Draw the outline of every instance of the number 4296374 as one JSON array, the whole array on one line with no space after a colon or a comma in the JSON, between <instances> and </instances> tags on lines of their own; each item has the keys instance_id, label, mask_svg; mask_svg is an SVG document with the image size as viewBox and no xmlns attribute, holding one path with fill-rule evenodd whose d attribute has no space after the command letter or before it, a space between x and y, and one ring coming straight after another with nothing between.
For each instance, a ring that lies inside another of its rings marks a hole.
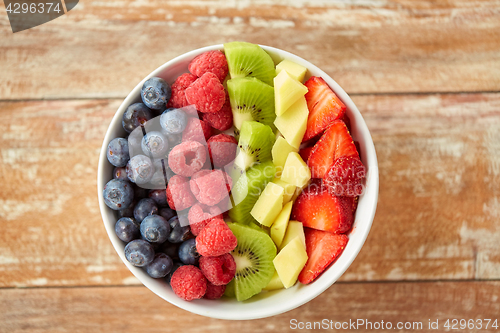
<instances>
[{"instance_id":1,"label":"number 4296374","mask_svg":"<svg viewBox=\"0 0 500 333\"><path fill-rule=\"evenodd\" d=\"M468 319L470 320L462 319L449 319L445 322L444 327L450 330L457 329L462 329L460 330L469 329L486 329L491 328L498 329L498 319L493 320L491 319Z\"/></svg>"},{"instance_id":2,"label":"number 4296374","mask_svg":"<svg viewBox=\"0 0 500 333\"><path fill-rule=\"evenodd\" d=\"M11 14L36 13L48 13L53 12L60 13L61 11L60 7L59 2L55 3L48 2L50 3L9 3L6 9L7 13Z\"/></svg>"}]
</instances>

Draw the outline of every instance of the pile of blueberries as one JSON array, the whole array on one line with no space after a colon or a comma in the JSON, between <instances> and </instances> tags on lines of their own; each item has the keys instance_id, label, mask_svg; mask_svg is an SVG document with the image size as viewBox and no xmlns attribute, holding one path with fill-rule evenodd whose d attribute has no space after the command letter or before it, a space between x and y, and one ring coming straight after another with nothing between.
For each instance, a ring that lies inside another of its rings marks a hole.
<instances>
[{"instance_id":1,"label":"pile of blueberries","mask_svg":"<svg viewBox=\"0 0 500 333\"><path fill-rule=\"evenodd\" d=\"M117 211L119 218L115 225L116 236L126 243L125 254L128 261L135 266L144 268L152 278L166 278L168 282L174 271L184 264L197 265L199 256L196 250L195 240L188 226L181 226L175 210L171 209L168 205L165 188L172 173L168 168L166 157L172 148L181 141L181 135L187 124L187 116L182 109L166 109L166 105L171 95L171 88L162 78L154 77L145 82L141 90L142 103L136 103L129 106L124 113L122 123L124 130L129 134L124 138L115 138L109 144L107 150L107 158L114 167L113 178L104 187L103 195L106 206Z\"/></svg>"}]
</instances>

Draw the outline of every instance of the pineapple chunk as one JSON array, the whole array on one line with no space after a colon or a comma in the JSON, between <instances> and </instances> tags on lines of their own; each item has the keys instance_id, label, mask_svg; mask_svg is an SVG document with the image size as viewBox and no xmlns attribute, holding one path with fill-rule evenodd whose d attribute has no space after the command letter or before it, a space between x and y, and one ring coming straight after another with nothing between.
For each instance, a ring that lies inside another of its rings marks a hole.
<instances>
[{"instance_id":1,"label":"pineapple chunk","mask_svg":"<svg viewBox=\"0 0 500 333\"><path fill-rule=\"evenodd\" d=\"M289 153L292 152L297 152L299 150L289 145L287 141L281 136L279 136L276 141L271 151L273 162L275 165L277 170L277 174L280 175L282 171Z\"/></svg>"},{"instance_id":2,"label":"pineapple chunk","mask_svg":"<svg viewBox=\"0 0 500 333\"><path fill-rule=\"evenodd\" d=\"M299 274L305 265L308 258L306 250L300 238L296 237L282 249L274 259L273 263L280 279L286 289L292 286L296 283Z\"/></svg>"},{"instance_id":3,"label":"pineapple chunk","mask_svg":"<svg viewBox=\"0 0 500 333\"><path fill-rule=\"evenodd\" d=\"M277 117L274 122L275 125L280 132L288 143L294 148L299 149L300 143L301 143L306 130L309 112L305 98L306 97L302 97L297 101L282 115Z\"/></svg>"},{"instance_id":4,"label":"pineapple chunk","mask_svg":"<svg viewBox=\"0 0 500 333\"><path fill-rule=\"evenodd\" d=\"M295 192L297 188L294 184L289 184L279 178L275 178L272 182L284 188L283 203L284 205L290 201L295 194Z\"/></svg>"},{"instance_id":5,"label":"pineapple chunk","mask_svg":"<svg viewBox=\"0 0 500 333\"><path fill-rule=\"evenodd\" d=\"M290 184L292 184L298 187L302 187L307 184L311 177L311 173L309 168L306 164L302 159L298 153L293 152L288 155L281 177L282 180Z\"/></svg>"},{"instance_id":6,"label":"pineapple chunk","mask_svg":"<svg viewBox=\"0 0 500 333\"><path fill-rule=\"evenodd\" d=\"M278 75L282 70L286 70L289 74L291 76L297 80L301 82L304 80L305 75L307 71L307 68L291 61L286 59L282 61L276 66L276 74Z\"/></svg>"},{"instance_id":7,"label":"pineapple chunk","mask_svg":"<svg viewBox=\"0 0 500 333\"><path fill-rule=\"evenodd\" d=\"M262 289L269 291L285 288L279 277L277 272L275 270L275 272L271 280L265 288Z\"/></svg>"},{"instance_id":8,"label":"pineapple chunk","mask_svg":"<svg viewBox=\"0 0 500 333\"><path fill-rule=\"evenodd\" d=\"M301 83L294 78L285 70L280 72L274 79L275 97L275 111L277 116L280 116L286 112L295 102L306 94L308 90L306 86Z\"/></svg>"},{"instance_id":9,"label":"pineapple chunk","mask_svg":"<svg viewBox=\"0 0 500 333\"><path fill-rule=\"evenodd\" d=\"M255 204L252 209L250 213L258 222L265 226L270 227L273 222L276 218L282 209L283 201L283 197L284 189L280 186L271 182L267 184L267 185L263 191Z\"/></svg>"},{"instance_id":10,"label":"pineapple chunk","mask_svg":"<svg viewBox=\"0 0 500 333\"><path fill-rule=\"evenodd\" d=\"M276 246L279 247L285 235L293 204L293 202L288 202L283 208L272 225L270 231L270 235Z\"/></svg>"},{"instance_id":11,"label":"pineapple chunk","mask_svg":"<svg viewBox=\"0 0 500 333\"><path fill-rule=\"evenodd\" d=\"M286 233L284 238L279 247L279 249L281 249L285 247L291 241L297 237L300 238L305 248L305 237L303 225L301 222L295 221L289 221Z\"/></svg>"}]
</instances>

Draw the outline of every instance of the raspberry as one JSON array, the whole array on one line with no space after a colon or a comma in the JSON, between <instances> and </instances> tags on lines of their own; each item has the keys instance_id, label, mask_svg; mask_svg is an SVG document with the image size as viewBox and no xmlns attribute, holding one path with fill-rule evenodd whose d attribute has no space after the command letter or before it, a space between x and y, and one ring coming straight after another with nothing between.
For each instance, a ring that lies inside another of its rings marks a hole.
<instances>
[{"instance_id":1,"label":"raspberry","mask_svg":"<svg viewBox=\"0 0 500 333\"><path fill-rule=\"evenodd\" d=\"M185 90L186 99L189 104L193 104L196 106L197 110L203 113L214 113L219 111L225 103L225 91L223 86L215 74L208 72L200 77Z\"/></svg>"},{"instance_id":2,"label":"raspberry","mask_svg":"<svg viewBox=\"0 0 500 333\"><path fill-rule=\"evenodd\" d=\"M197 141L204 144L212 135L212 127L206 122L202 120L193 117L188 119L187 125L182 135L182 142L191 141Z\"/></svg>"},{"instance_id":3,"label":"raspberry","mask_svg":"<svg viewBox=\"0 0 500 333\"><path fill-rule=\"evenodd\" d=\"M197 78L194 74L186 73L178 77L171 87L172 92L171 97L167 104L167 108L180 108L189 105L186 99L185 94L185 89L189 87Z\"/></svg>"},{"instance_id":4,"label":"raspberry","mask_svg":"<svg viewBox=\"0 0 500 333\"><path fill-rule=\"evenodd\" d=\"M211 126L217 130L224 131L230 128L233 124L233 114L231 108L229 96L226 91L226 99L224 104L220 110L215 113L205 113L203 116L203 120L207 122Z\"/></svg>"},{"instance_id":5,"label":"raspberry","mask_svg":"<svg viewBox=\"0 0 500 333\"><path fill-rule=\"evenodd\" d=\"M204 227L196 238L196 249L201 256L219 256L231 252L237 245L237 239L231 230L222 219L214 219L205 228Z\"/></svg>"},{"instance_id":6,"label":"raspberry","mask_svg":"<svg viewBox=\"0 0 500 333\"><path fill-rule=\"evenodd\" d=\"M204 296L205 299L209 299L211 300L218 299L223 296L224 293L227 285L223 285L217 286L207 281L207 288L206 292Z\"/></svg>"},{"instance_id":7,"label":"raspberry","mask_svg":"<svg viewBox=\"0 0 500 333\"><path fill-rule=\"evenodd\" d=\"M223 199L228 196L228 193L232 186L232 180L223 170L201 170L192 176L190 183L190 187L192 192L198 201L209 206L213 206L219 203Z\"/></svg>"},{"instance_id":8,"label":"raspberry","mask_svg":"<svg viewBox=\"0 0 500 333\"><path fill-rule=\"evenodd\" d=\"M236 264L234 259L231 254L228 253L223 255L215 257L201 257L199 261L199 266L202 272L209 282L215 285L226 285L234 278L236 270Z\"/></svg>"},{"instance_id":9,"label":"raspberry","mask_svg":"<svg viewBox=\"0 0 500 333\"><path fill-rule=\"evenodd\" d=\"M196 201L196 200L191 192L188 179L182 176L175 175L169 180L166 191L167 199L168 204L172 209L180 211L192 206Z\"/></svg>"},{"instance_id":10,"label":"raspberry","mask_svg":"<svg viewBox=\"0 0 500 333\"><path fill-rule=\"evenodd\" d=\"M194 58L191 62L188 67L189 71L199 77L208 72L215 74L222 83L229 72L228 67L227 61L225 56L222 52L217 50L218 51L209 51L202 54Z\"/></svg>"},{"instance_id":11,"label":"raspberry","mask_svg":"<svg viewBox=\"0 0 500 333\"><path fill-rule=\"evenodd\" d=\"M171 150L168 156L168 164L171 170L175 173L182 176L189 177L195 173L202 169L207 159L206 147L200 143L195 141L187 141L179 144Z\"/></svg>"},{"instance_id":12,"label":"raspberry","mask_svg":"<svg viewBox=\"0 0 500 333\"><path fill-rule=\"evenodd\" d=\"M366 173L366 169L358 157L344 157L337 158L328 172L324 181L331 195L354 197L362 194L364 187L362 183Z\"/></svg>"},{"instance_id":13,"label":"raspberry","mask_svg":"<svg viewBox=\"0 0 500 333\"><path fill-rule=\"evenodd\" d=\"M222 213L219 207L215 206L211 207L201 204L197 203L191 207L188 214L188 218L191 230L191 233L196 237L202 229L215 218L223 219Z\"/></svg>"},{"instance_id":14,"label":"raspberry","mask_svg":"<svg viewBox=\"0 0 500 333\"><path fill-rule=\"evenodd\" d=\"M192 265L185 265L178 268L172 275L170 283L173 290L176 295L185 300L189 301L202 298L205 294L207 289L207 281L200 269Z\"/></svg>"},{"instance_id":15,"label":"raspberry","mask_svg":"<svg viewBox=\"0 0 500 333\"><path fill-rule=\"evenodd\" d=\"M210 155L212 162L216 168L221 168L233 161L235 159L237 146L237 140L233 136L227 135L222 133L212 137L207 141L209 155Z\"/></svg>"}]
</instances>

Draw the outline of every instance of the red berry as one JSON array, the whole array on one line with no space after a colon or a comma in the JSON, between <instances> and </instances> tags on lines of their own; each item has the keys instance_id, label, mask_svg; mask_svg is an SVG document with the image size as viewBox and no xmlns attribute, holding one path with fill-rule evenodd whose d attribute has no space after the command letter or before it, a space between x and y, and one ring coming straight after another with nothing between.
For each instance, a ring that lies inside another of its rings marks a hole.
<instances>
[{"instance_id":1,"label":"red berry","mask_svg":"<svg viewBox=\"0 0 500 333\"><path fill-rule=\"evenodd\" d=\"M303 161L307 163L307 162L312 151L314 147L307 147L299 150L299 155L302 157Z\"/></svg>"},{"instance_id":2,"label":"red berry","mask_svg":"<svg viewBox=\"0 0 500 333\"><path fill-rule=\"evenodd\" d=\"M207 288L206 292L204 296L205 299L209 299L211 300L218 299L223 296L224 293L227 285L223 285L217 286L207 281Z\"/></svg>"},{"instance_id":3,"label":"red berry","mask_svg":"<svg viewBox=\"0 0 500 333\"><path fill-rule=\"evenodd\" d=\"M221 51L217 50L218 51L209 51L202 54L194 58L189 65L188 68L190 72L200 77L207 72L215 74L222 83L229 72L228 67L227 61L225 55Z\"/></svg>"},{"instance_id":4,"label":"red berry","mask_svg":"<svg viewBox=\"0 0 500 333\"><path fill-rule=\"evenodd\" d=\"M207 281L200 269L192 265L185 265L178 268L172 275L170 283L175 294L184 300L189 301L202 298L205 294L207 289Z\"/></svg>"},{"instance_id":5,"label":"red berry","mask_svg":"<svg viewBox=\"0 0 500 333\"><path fill-rule=\"evenodd\" d=\"M170 100L167 104L167 108L180 108L189 105L186 99L185 94L185 89L189 87L197 78L197 76L189 73L181 74L172 85L170 90L172 91Z\"/></svg>"},{"instance_id":6,"label":"red berry","mask_svg":"<svg viewBox=\"0 0 500 333\"><path fill-rule=\"evenodd\" d=\"M223 170L201 170L192 176L190 183L190 187L192 192L198 201L209 206L217 205L220 202L227 196L232 186L232 180Z\"/></svg>"},{"instance_id":7,"label":"red berry","mask_svg":"<svg viewBox=\"0 0 500 333\"><path fill-rule=\"evenodd\" d=\"M221 133L212 137L207 141L209 154L211 158L212 162L216 168L221 168L225 166L234 160L236 155L237 146L238 142L234 137L226 134Z\"/></svg>"},{"instance_id":8,"label":"red berry","mask_svg":"<svg viewBox=\"0 0 500 333\"><path fill-rule=\"evenodd\" d=\"M206 122L195 117L188 118L188 121L186 127L183 132L182 137L182 142L191 141L195 141L199 142L203 144L212 136L212 127Z\"/></svg>"},{"instance_id":9,"label":"red berry","mask_svg":"<svg viewBox=\"0 0 500 333\"><path fill-rule=\"evenodd\" d=\"M200 77L185 90L186 99L189 104L194 104L198 111L205 113L214 113L219 111L225 103L226 96L225 91L223 86L215 74L208 72Z\"/></svg>"},{"instance_id":10,"label":"red berry","mask_svg":"<svg viewBox=\"0 0 500 333\"><path fill-rule=\"evenodd\" d=\"M343 196L354 197L362 194L364 189L363 180L366 174L366 169L358 157L344 156L335 160L334 164L328 172L324 182L331 194L338 196Z\"/></svg>"},{"instance_id":11,"label":"red berry","mask_svg":"<svg viewBox=\"0 0 500 333\"><path fill-rule=\"evenodd\" d=\"M237 245L237 239L231 230L222 219L214 219L205 228L204 227L196 238L196 249L201 256L219 256L231 252Z\"/></svg>"},{"instance_id":12,"label":"red berry","mask_svg":"<svg viewBox=\"0 0 500 333\"><path fill-rule=\"evenodd\" d=\"M188 218L190 226L191 232L194 236L197 236L203 228L215 218L223 219L222 213L219 207L215 206L211 207L201 204L197 203L191 207L188 214Z\"/></svg>"},{"instance_id":13,"label":"red berry","mask_svg":"<svg viewBox=\"0 0 500 333\"><path fill-rule=\"evenodd\" d=\"M171 170L177 174L186 177L190 177L195 173L202 169L207 159L207 148L199 142L195 141L187 141L179 144L170 151L168 158L168 163Z\"/></svg>"},{"instance_id":14,"label":"red berry","mask_svg":"<svg viewBox=\"0 0 500 333\"><path fill-rule=\"evenodd\" d=\"M233 126L233 115L228 94L226 93L226 100L223 106L218 112L214 113L205 113L203 116L203 120L210 124L214 128L221 131L225 131Z\"/></svg>"},{"instance_id":15,"label":"red berry","mask_svg":"<svg viewBox=\"0 0 500 333\"><path fill-rule=\"evenodd\" d=\"M196 200L191 192L188 179L182 176L178 175L174 175L169 181L166 189L167 201L170 208L181 211L192 206L196 201Z\"/></svg>"},{"instance_id":16,"label":"red berry","mask_svg":"<svg viewBox=\"0 0 500 333\"><path fill-rule=\"evenodd\" d=\"M201 270L208 281L215 285L226 285L234 278L236 270L236 264L234 259L232 255L228 253L220 256L212 257L201 257L199 261L199 265Z\"/></svg>"}]
</instances>

